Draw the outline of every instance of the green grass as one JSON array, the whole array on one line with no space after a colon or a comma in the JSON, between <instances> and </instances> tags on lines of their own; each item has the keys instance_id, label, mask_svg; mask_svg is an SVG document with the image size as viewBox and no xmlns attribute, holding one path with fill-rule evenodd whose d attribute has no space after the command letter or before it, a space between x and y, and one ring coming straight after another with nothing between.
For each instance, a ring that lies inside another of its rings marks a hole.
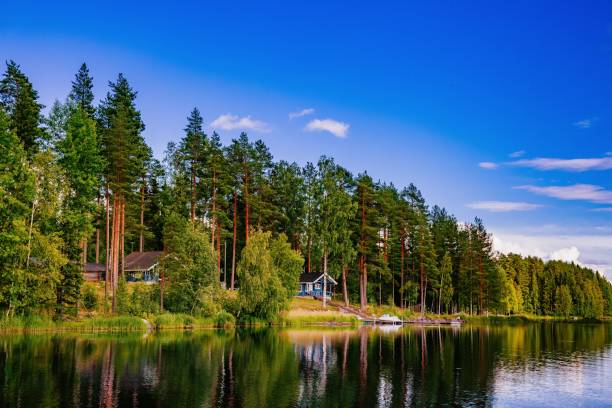
<instances>
[{"instance_id":1,"label":"green grass","mask_svg":"<svg viewBox=\"0 0 612 408\"><path fill-rule=\"evenodd\" d=\"M203 328L232 328L237 324L234 316L224 311L222 311L211 317L198 317L186 314L164 313L156 316L152 319L152 323L156 330L166 330L170 329L179 330L187 330Z\"/></svg>"},{"instance_id":2,"label":"green grass","mask_svg":"<svg viewBox=\"0 0 612 408\"><path fill-rule=\"evenodd\" d=\"M549 316L530 314L521 314L517 315L488 315L490 316L476 315L472 316L468 315L461 315L461 318L470 323L481 324L521 324L533 322L578 322L582 323L595 322L601 322L606 321L606 318L596 319L592 318L576 317L573 316L568 318L559 316Z\"/></svg>"},{"instance_id":3,"label":"green grass","mask_svg":"<svg viewBox=\"0 0 612 408\"><path fill-rule=\"evenodd\" d=\"M351 326L355 326L359 325L359 321L354 315L331 314L327 315L323 315L311 314L313 315L289 316L283 317L280 321L281 326L300 327L305 326L328 325L332 326L336 325Z\"/></svg>"},{"instance_id":4,"label":"green grass","mask_svg":"<svg viewBox=\"0 0 612 408\"><path fill-rule=\"evenodd\" d=\"M129 316L117 316L86 318L82 320L68 321L55 321L47 317L37 316L17 316L13 317L0 319L0 331L9 332L38 332L61 331L88 332L114 332L145 331L147 328L146 324L140 318Z\"/></svg>"}]
</instances>

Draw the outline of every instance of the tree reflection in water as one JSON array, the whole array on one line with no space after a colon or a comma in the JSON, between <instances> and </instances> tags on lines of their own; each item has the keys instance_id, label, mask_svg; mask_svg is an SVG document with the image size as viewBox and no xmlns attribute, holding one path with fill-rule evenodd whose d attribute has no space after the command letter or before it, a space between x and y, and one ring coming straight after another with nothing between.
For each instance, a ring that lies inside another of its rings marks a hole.
<instances>
[{"instance_id":1,"label":"tree reflection in water","mask_svg":"<svg viewBox=\"0 0 612 408\"><path fill-rule=\"evenodd\" d=\"M612 374L611 350L611 325L561 324L544 323L514 326L470 326L459 329L443 327L407 327L390 332L381 328L266 330L204 331L189 333L161 333L148 336L56 335L13 335L0 337L0 407L147 406L289 407L293 406L370 407L461 405L487 406L497 402L524 404L530 402L566 405L567 397L585 403L612 400L612 391L603 373ZM555 389L555 380L572 383ZM568 373L579 373L574 382ZM545 385L535 390L533 383Z\"/></svg>"}]
</instances>

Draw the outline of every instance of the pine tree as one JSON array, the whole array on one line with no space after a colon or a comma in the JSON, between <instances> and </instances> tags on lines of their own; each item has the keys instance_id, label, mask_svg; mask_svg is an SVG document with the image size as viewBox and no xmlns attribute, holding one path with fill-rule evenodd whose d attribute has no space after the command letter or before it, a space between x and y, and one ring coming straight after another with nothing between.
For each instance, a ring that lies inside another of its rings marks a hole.
<instances>
[{"instance_id":1,"label":"pine tree","mask_svg":"<svg viewBox=\"0 0 612 408\"><path fill-rule=\"evenodd\" d=\"M95 112L93 104L94 99L93 88L93 79L90 75L89 70L85 62L81 66L75 77L75 78L72 82L72 88L68 98L72 103L85 112L92 118Z\"/></svg>"},{"instance_id":2,"label":"pine tree","mask_svg":"<svg viewBox=\"0 0 612 408\"><path fill-rule=\"evenodd\" d=\"M359 267L359 281L360 307L363 312L367 306L368 285L368 264L375 264L378 259L378 250L377 246L379 238L379 231L376 218L377 214L375 206L375 186L370 176L365 173L359 175L356 181L357 185L355 197L357 201L357 236L359 237L357 250Z\"/></svg>"},{"instance_id":3,"label":"pine tree","mask_svg":"<svg viewBox=\"0 0 612 408\"><path fill-rule=\"evenodd\" d=\"M316 232L316 243L323 257L324 294L327 290L328 262L330 256L337 256L341 259L339 265L344 268L342 257L348 259L352 255L346 251L346 244L350 239L350 222L353 218L356 208L355 204L346 189L347 171L336 165L333 160L324 156L319 159L317 165L319 178L316 198L319 204L316 215L318 221ZM326 296L324 296L323 305L326 306Z\"/></svg>"},{"instance_id":4,"label":"pine tree","mask_svg":"<svg viewBox=\"0 0 612 408\"><path fill-rule=\"evenodd\" d=\"M62 228L62 237L64 241L66 254L72 262L63 269L63 279L58 291L58 310L61 314L65 308L74 312L79 298L83 267L87 260L87 239L93 232L93 226L97 209L96 200L105 163L102 155L94 121L84 109L78 107L73 109L68 119L64 137L56 141L56 149L59 154L58 162L64 170L69 183L70 193L66 200Z\"/></svg>"},{"instance_id":5,"label":"pine tree","mask_svg":"<svg viewBox=\"0 0 612 408\"><path fill-rule=\"evenodd\" d=\"M7 62L7 67L3 77L0 83L0 104L9 117L9 127L15 133L27 152L31 155L38 150L38 146L44 134L40 126L41 120L41 109L44 107L38 103L38 94L27 77L21 70L20 66L11 60Z\"/></svg>"},{"instance_id":6,"label":"pine tree","mask_svg":"<svg viewBox=\"0 0 612 408\"><path fill-rule=\"evenodd\" d=\"M105 178L112 195L112 213L113 219L109 258L110 271L107 275L108 282L115 295L120 267L123 266L123 254L125 235L125 211L127 200L135 189L136 183L145 171L150 151L141 135L144 128L140 113L135 106L136 93L122 74L119 74L116 82L109 83L110 90L99 109L99 127L102 137L103 152L105 156L107 165L105 173ZM113 295L113 311L116 311L116 301Z\"/></svg>"},{"instance_id":7,"label":"pine tree","mask_svg":"<svg viewBox=\"0 0 612 408\"><path fill-rule=\"evenodd\" d=\"M199 202L204 193L199 188L200 180L202 179L206 160L206 151L208 142L208 138L203 131L203 119L198 109L194 108L190 114L186 128L184 129L186 134L180 144L179 151L182 169L190 181L190 217L193 222L199 216L198 212Z\"/></svg>"}]
</instances>

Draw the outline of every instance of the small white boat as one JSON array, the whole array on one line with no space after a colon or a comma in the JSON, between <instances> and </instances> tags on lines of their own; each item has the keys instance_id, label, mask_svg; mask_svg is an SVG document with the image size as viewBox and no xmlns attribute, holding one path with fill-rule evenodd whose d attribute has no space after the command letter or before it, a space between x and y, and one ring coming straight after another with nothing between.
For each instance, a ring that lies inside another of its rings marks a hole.
<instances>
[{"instance_id":1,"label":"small white boat","mask_svg":"<svg viewBox=\"0 0 612 408\"><path fill-rule=\"evenodd\" d=\"M398 324L402 325L402 320L396 316L391 315L387 314L384 314L378 318L378 322L384 324L394 324L392 325Z\"/></svg>"}]
</instances>

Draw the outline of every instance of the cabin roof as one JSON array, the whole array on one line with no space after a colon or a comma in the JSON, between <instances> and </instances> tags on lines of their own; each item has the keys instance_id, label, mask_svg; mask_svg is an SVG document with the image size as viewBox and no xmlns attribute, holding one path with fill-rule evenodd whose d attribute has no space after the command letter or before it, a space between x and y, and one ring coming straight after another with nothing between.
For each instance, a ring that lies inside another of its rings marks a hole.
<instances>
[{"instance_id":1,"label":"cabin roof","mask_svg":"<svg viewBox=\"0 0 612 408\"><path fill-rule=\"evenodd\" d=\"M314 283L321 279L323 277L323 273L321 272L305 272L300 275L300 283ZM327 274L327 279L328 281L334 283L332 284L337 284L337 282L332 278L328 275Z\"/></svg>"},{"instance_id":2,"label":"cabin roof","mask_svg":"<svg viewBox=\"0 0 612 408\"><path fill-rule=\"evenodd\" d=\"M146 251L144 252L133 252L128 255L125 259L125 271L132 272L142 271L146 271L156 266L163 251Z\"/></svg>"},{"instance_id":3,"label":"cabin roof","mask_svg":"<svg viewBox=\"0 0 612 408\"><path fill-rule=\"evenodd\" d=\"M86 263L84 268L85 272L105 272L106 268L104 264L96 263Z\"/></svg>"}]
</instances>

